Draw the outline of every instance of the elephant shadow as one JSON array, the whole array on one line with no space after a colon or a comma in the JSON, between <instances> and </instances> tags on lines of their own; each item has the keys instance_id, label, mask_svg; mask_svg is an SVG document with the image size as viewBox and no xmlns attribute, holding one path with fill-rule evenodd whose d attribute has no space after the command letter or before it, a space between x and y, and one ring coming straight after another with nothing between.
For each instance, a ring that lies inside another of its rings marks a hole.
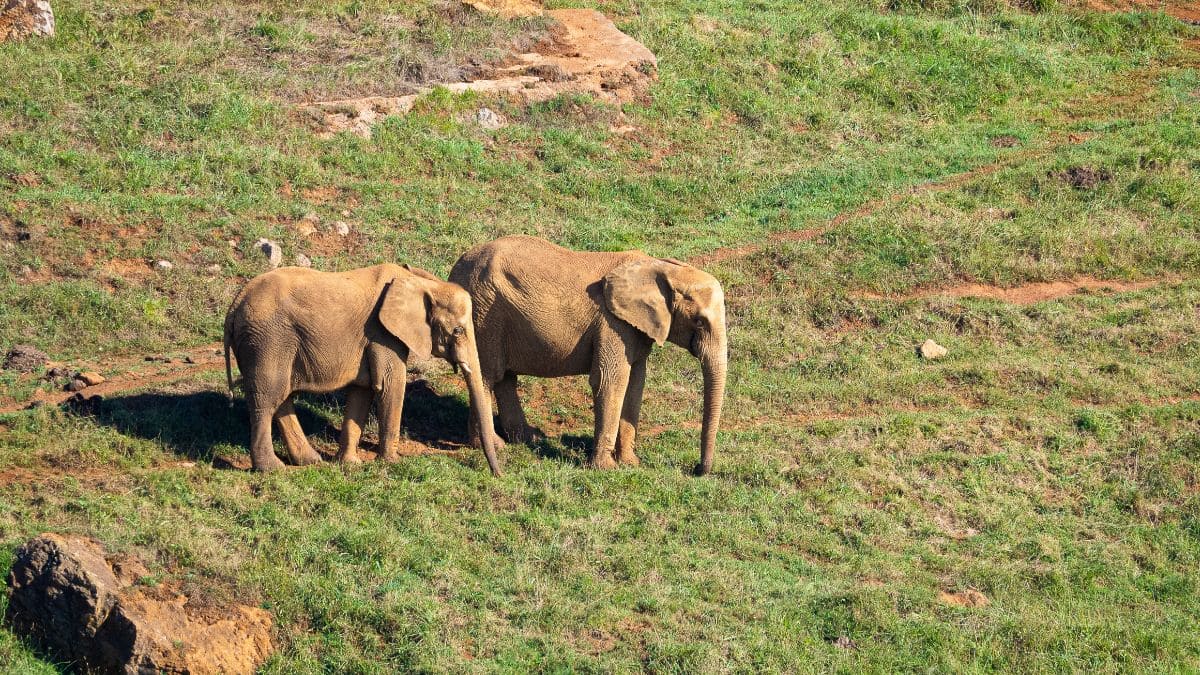
<instances>
[{"instance_id":1,"label":"elephant shadow","mask_svg":"<svg viewBox=\"0 0 1200 675\"><path fill-rule=\"evenodd\" d=\"M207 390L155 391L102 398L85 398L66 404L67 413L92 419L125 435L159 442L176 455L195 461L211 462L219 468L248 469L249 418L243 398L235 397L232 409L224 392ZM408 382L402 421L402 434L405 439L438 451L459 450L467 443L468 404L456 396L438 394L423 379ZM343 393L331 394L298 394L295 399L297 416L313 447L329 461L336 453L345 401ZM373 414L361 444L362 451L373 453L377 448ZM277 429L274 435L278 452L285 456Z\"/></svg>"}]
</instances>

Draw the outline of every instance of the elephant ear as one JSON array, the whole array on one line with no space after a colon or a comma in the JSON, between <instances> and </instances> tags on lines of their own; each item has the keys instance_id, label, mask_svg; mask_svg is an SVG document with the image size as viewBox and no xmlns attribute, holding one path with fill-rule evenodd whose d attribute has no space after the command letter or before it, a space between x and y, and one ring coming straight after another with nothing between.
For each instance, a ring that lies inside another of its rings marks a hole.
<instances>
[{"instance_id":1,"label":"elephant ear","mask_svg":"<svg viewBox=\"0 0 1200 675\"><path fill-rule=\"evenodd\" d=\"M401 266L406 270L416 275L432 281L441 281L441 279L435 275L421 268L414 267L406 263Z\"/></svg>"},{"instance_id":2,"label":"elephant ear","mask_svg":"<svg viewBox=\"0 0 1200 675\"><path fill-rule=\"evenodd\" d=\"M420 279L397 277L385 289L379 312L379 320L386 330L405 344L409 350L411 359L418 360L429 358L432 352L432 333L428 318L430 298L427 289Z\"/></svg>"},{"instance_id":3,"label":"elephant ear","mask_svg":"<svg viewBox=\"0 0 1200 675\"><path fill-rule=\"evenodd\" d=\"M610 271L604 278L604 294L606 305L614 314L651 338L657 345L662 345L670 331L671 317L667 296L669 291L654 259L636 259L622 264Z\"/></svg>"}]
</instances>

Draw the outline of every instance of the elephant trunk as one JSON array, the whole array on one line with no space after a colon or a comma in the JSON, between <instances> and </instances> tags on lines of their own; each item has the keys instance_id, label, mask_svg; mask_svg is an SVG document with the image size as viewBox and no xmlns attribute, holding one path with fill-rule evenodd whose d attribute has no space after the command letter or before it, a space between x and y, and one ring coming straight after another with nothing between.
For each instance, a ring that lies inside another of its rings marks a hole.
<instances>
[{"instance_id":1,"label":"elephant trunk","mask_svg":"<svg viewBox=\"0 0 1200 675\"><path fill-rule=\"evenodd\" d=\"M468 354L462 354L467 358L462 358L458 364L463 371L468 389L471 407L477 417L475 421L480 432L483 450L492 474L497 477L502 475L497 457L495 443L496 435L494 429L490 398L483 384L482 376L476 351L473 347Z\"/></svg>"},{"instance_id":2,"label":"elephant trunk","mask_svg":"<svg viewBox=\"0 0 1200 675\"><path fill-rule=\"evenodd\" d=\"M704 395L701 437L701 452L700 461L695 468L694 475L701 476L708 474L712 468L716 442L716 438L722 411L728 360L726 342L723 336L701 350L700 357L703 376Z\"/></svg>"}]
</instances>

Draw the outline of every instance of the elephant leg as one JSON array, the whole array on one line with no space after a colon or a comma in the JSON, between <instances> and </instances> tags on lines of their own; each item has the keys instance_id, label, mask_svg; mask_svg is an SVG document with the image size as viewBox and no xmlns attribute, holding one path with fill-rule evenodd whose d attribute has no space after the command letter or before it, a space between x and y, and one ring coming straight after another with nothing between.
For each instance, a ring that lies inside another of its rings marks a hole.
<instances>
[{"instance_id":1,"label":"elephant leg","mask_svg":"<svg viewBox=\"0 0 1200 675\"><path fill-rule=\"evenodd\" d=\"M323 459L311 446L298 420L292 399L288 398L276 411L274 418L289 454L291 460L294 465L303 466L321 463Z\"/></svg>"},{"instance_id":2,"label":"elephant leg","mask_svg":"<svg viewBox=\"0 0 1200 675\"><path fill-rule=\"evenodd\" d=\"M339 450L338 461L345 463L356 464L361 462L358 452L362 431L367 419L373 397L371 389L351 386L347 389L344 419L339 441L340 446Z\"/></svg>"},{"instance_id":3,"label":"elephant leg","mask_svg":"<svg viewBox=\"0 0 1200 675\"><path fill-rule=\"evenodd\" d=\"M284 468L285 464L275 455L272 442L271 429L272 421L276 411L286 398L282 395L270 395L256 390L246 392L250 418L250 451L253 468L259 471L271 471Z\"/></svg>"},{"instance_id":4,"label":"elephant leg","mask_svg":"<svg viewBox=\"0 0 1200 675\"><path fill-rule=\"evenodd\" d=\"M646 359L644 358L633 363L631 367L628 385L625 394L621 411L621 415L617 437L615 458L618 463L630 465L639 465L640 461L634 452L634 447L637 431L643 394L646 371Z\"/></svg>"},{"instance_id":5,"label":"elephant leg","mask_svg":"<svg viewBox=\"0 0 1200 675\"><path fill-rule=\"evenodd\" d=\"M378 397L377 413L379 418L379 458L385 461L392 462L399 460L398 450L400 430L400 423L406 387L406 372L402 365L398 372L393 373L383 387Z\"/></svg>"},{"instance_id":6,"label":"elephant leg","mask_svg":"<svg viewBox=\"0 0 1200 675\"><path fill-rule=\"evenodd\" d=\"M616 466L613 456L620 420L622 406L630 379L631 365L624 362L614 363L610 361L602 368L598 362L593 369L590 381L593 392L595 417L594 432L595 445L588 463L595 468L612 468Z\"/></svg>"},{"instance_id":7,"label":"elephant leg","mask_svg":"<svg viewBox=\"0 0 1200 675\"><path fill-rule=\"evenodd\" d=\"M537 440L539 435L528 425L518 393L518 377L512 373L506 373L502 379L496 383L494 389L502 428L511 441L519 443L526 443Z\"/></svg>"}]
</instances>

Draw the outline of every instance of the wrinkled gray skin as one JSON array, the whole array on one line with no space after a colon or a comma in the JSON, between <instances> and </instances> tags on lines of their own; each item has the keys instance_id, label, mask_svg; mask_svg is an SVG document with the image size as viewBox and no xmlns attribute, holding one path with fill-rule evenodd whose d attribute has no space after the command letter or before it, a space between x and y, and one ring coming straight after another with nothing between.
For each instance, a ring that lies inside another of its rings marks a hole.
<instances>
[{"instance_id":1,"label":"wrinkled gray skin","mask_svg":"<svg viewBox=\"0 0 1200 675\"><path fill-rule=\"evenodd\" d=\"M295 267L280 268L251 279L233 301L225 322L225 357L231 391L233 386L229 357L232 349L241 371L251 422L251 452L254 469L267 472L285 466L272 450L271 419L277 423L293 464L306 465L322 461L305 438L291 400L296 392L326 393L347 387L345 421L341 432L339 461L359 463L357 451L362 429L372 402L376 400L380 427L380 457L390 462L396 460L408 362L435 356L463 368L476 421L494 437L489 398L482 383L471 317L471 299L463 289L416 268L386 264L336 274ZM492 473L499 476L494 444L482 445Z\"/></svg>"},{"instance_id":2,"label":"wrinkled gray skin","mask_svg":"<svg viewBox=\"0 0 1200 675\"><path fill-rule=\"evenodd\" d=\"M510 236L476 247L460 257L449 278L471 293L484 383L495 393L502 428L510 441L524 442L532 439L517 393L517 375L552 377L589 374L594 397L595 447L588 463L599 468L638 463L634 448L646 371L646 359L654 345L669 341L686 349L699 359L703 374L704 400L700 461L694 472L701 476L711 471L722 406L728 359L723 289L713 276L679 261L653 258L637 251L606 253L573 252L532 236ZM487 437L472 423L472 441L477 445Z\"/></svg>"}]
</instances>

